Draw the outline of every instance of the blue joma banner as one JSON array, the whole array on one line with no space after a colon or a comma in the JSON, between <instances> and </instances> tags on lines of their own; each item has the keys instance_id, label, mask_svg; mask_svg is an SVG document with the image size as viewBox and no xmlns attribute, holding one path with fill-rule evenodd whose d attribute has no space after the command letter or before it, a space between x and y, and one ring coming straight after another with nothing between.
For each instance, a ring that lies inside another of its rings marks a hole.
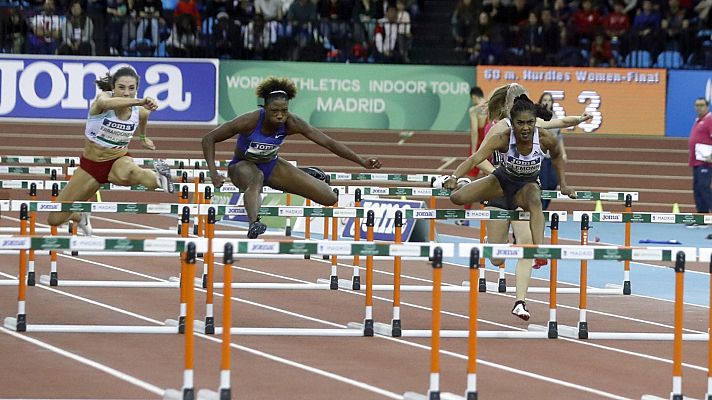
<instances>
[{"instance_id":1,"label":"blue joma banner","mask_svg":"<svg viewBox=\"0 0 712 400\"><path fill-rule=\"evenodd\" d=\"M1 55L0 60L0 120L29 120L78 122L86 119L90 103L95 98L99 91L94 81L124 66L132 66L141 78L137 97L152 97L158 100L159 109L151 114L150 120L156 122L198 124L215 124L217 120L217 80L218 64L216 60L187 60L156 58L132 58L128 59L91 57L23 56Z\"/></svg>"}]
</instances>

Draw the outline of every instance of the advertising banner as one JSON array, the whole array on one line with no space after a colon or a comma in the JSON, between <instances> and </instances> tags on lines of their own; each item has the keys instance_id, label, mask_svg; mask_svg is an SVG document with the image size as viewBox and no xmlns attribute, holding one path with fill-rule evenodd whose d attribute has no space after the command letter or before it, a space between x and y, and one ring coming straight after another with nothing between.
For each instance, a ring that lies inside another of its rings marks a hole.
<instances>
[{"instance_id":1,"label":"advertising banner","mask_svg":"<svg viewBox=\"0 0 712 400\"><path fill-rule=\"evenodd\" d=\"M528 89L531 99L536 103L543 92L550 92L555 102L554 107L555 119L568 115L578 115L588 112L594 116L592 120L563 132L634 135L665 135L665 105L666 69L580 68L564 67L477 66L477 83L488 96L496 87L516 82Z\"/></svg>"},{"instance_id":2,"label":"advertising banner","mask_svg":"<svg viewBox=\"0 0 712 400\"><path fill-rule=\"evenodd\" d=\"M667 108L666 125L666 136L679 137L688 137L693 124L697 116L694 106L695 99L702 98L712 101L712 71L700 71L670 70L668 74Z\"/></svg>"},{"instance_id":3,"label":"advertising banner","mask_svg":"<svg viewBox=\"0 0 712 400\"><path fill-rule=\"evenodd\" d=\"M407 243L413 233L417 223L419 222L427 224L427 222L410 219L405 219L405 210L425 208L424 201L406 200L374 199L364 199L361 203L362 207L374 211L374 240L379 241L389 241L391 242L395 240L395 218L388 215L388 211L394 211L399 210L403 211L402 241ZM347 218L340 236L346 238L354 238L354 218ZM360 237L363 241L367 236L366 218L360 219Z\"/></svg>"},{"instance_id":4,"label":"advertising banner","mask_svg":"<svg viewBox=\"0 0 712 400\"><path fill-rule=\"evenodd\" d=\"M151 114L150 121L187 124L215 124L217 120L217 60L149 58L118 58L41 56L21 55L1 55L0 60L0 120L31 120L43 122L82 122L86 119L90 103L100 91L94 81L123 66L132 66L141 78L137 97L152 97L158 100L159 109Z\"/></svg>"},{"instance_id":5,"label":"advertising banner","mask_svg":"<svg viewBox=\"0 0 712 400\"><path fill-rule=\"evenodd\" d=\"M328 128L457 131L468 131L467 109L470 101L469 91L474 82L472 67L462 67L310 63L296 63L245 61L225 61L220 63L220 101L219 106L220 122L231 119L238 115L255 109L257 104L255 88L267 76L287 77L293 80L297 87L297 97L289 103L291 111L318 128Z\"/></svg>"}]
</instances>

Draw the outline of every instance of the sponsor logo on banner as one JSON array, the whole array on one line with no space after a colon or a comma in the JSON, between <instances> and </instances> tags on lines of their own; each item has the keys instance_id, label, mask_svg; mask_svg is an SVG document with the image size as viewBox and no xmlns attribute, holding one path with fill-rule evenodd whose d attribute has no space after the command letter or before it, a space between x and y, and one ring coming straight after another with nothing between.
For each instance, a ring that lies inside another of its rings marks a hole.
<instances>
[{"instance_id":1,"label":"sponsor logo on banner","mask_svg":"<svg viewBox=\"0 0 712 400\"><path fill-rule=\"evenodd\" d=\"M712 215L705 214L703 217L703 220L704 224L712 224Z\"/></svg>"},{"instance_id":2,"label":"sponsor logo on banner","mask_svg":"<svg viewBox=\"0 0 712 400\"><path fill-rule=\"evenodd\" d=\"M362 200L362 206L365 210L374 211L374 240L381 241L395 241L395 211L399 210L404 213L408 209L412 209L416 210L424 207L423 201L399 200L377 199L370 199L366 200ZM413 231L416 221L412 219L404 219L402 229L402 241L407 241ZM345 221L343 230L341 236L345 238L354 238L354 218L349 218ZM360 218L360 238L366 238L366 218Z\"/></svg>"},{"instance_id":3,"label":"sponsor logo on banner","mask_svg":"<svg viewBox=\"0 0 712 400\"><path fill-rule=\"evenodd\" d=\"M369 188L369 194L374 195L388 195L389 193L389 188L374 187L370 187L372 188Z\"/></svg>"},{"instance_id":4,"label":"sponsor logo on banner","mask_svg":"<svg viewBox=\"0 0 712 400\"><path fill-rule=\"evenodd\" d=\"M662 249L632 249L632 258L636 260L644 260L651 261L662 260Z\"/></svg>"},{"instance_id":5,"label":"sponsor logo on banner","mask_svg":"<svg viewBox=\"0 0 712 400\"><path fill-rule=\"evenodd\" d=\"M418 219L432 219L436 217L436 210L419 210L415 209L417 210L413 210L413 218Z\"/></svg>"},{"instance_id":6,"label":"sponsor logo on banner","mask_svg":"<svg viewBox=\"0 0 712 400\"><path fill-rule=\"evenodd\" d=\"M418 245L396 244L392 244L389 248L390 256L398 256L415 257L420 256L420 251L421 247Z\"/></svg>"},{"instance_id":7,"label":"sponsor logo on banner","mask_svg":"<svg viewBox=\"0 0 712 400\"><path fill-rule=\"evenodd\" d=\"M2 187L5 188L22 188L22 181L18 180L7 180L2 182Z\"/></svg>"},{"instance_id":8,"label":"sponsor logo on banner","mask_svg":"<svg viewBox=\"0 0 712 400\"><path fill-rule=\"evenodd\" d=\"M30 237L24 238L14 238L4 239L0 240L0 248L5 249L25 249L30 247Z\"/></svg>"},{"instance_id":9,"label":"sponsor logo on banner","mask_svg":"<svg viewBox=\"0 0 712 400\"><path fill-rule=\"evenodd\" d=\"M605 213L601 213L599 216L599 220L603 222L622 222L623 218L622 214Z\"/></svg>"},{"instance_id":10,"label":"sponsor logo on banner","mask_svg":"<svg viewBox=\"0 0 712 400\"><path fill-rule=\"evenodd\" d=\"M147 213L163 214L170 213L171 211L171 204L167 204L163 203L165 204L147 204ZM179 213L182 212L182 207L179 207Z\"/></svg>"},{"instance_id":11,"label":"sponsor logo on banner","mask_svg":"<svg viewBox=\"0 0 712 400\"><path fill-rule=\"evenodd\" d=\"M338 218L355 218L357 215L357 209L355 208L334 208L333 211L333 217Z\"/></svg>"},{"instance_id":12,"label":"sponsor logo on banner","mask_svg":"<svg viewBox=\"0 0 712 400\"><path fill-rule=\"evenodd\" d=\"M243 207L225 207L225 214L228 215L247 215L246 209Z\"/></svg>"},{"instance_id":13,"label":"sponsor logo on banner","mask_svg":"<svg viewBox=\"0 0 712 400\"><path fill-rule=\"evenodd\" d=\"M105 212L116 212L118 209L118 205L115 203L92 203L91 206L91 211L94 212L100 212L98 213Z\"/></svg>"},{"instance_id":14,"label":"sponsor logo on banner","mask_svg":"<svg viewBox=\"0 0 712 400\"><path fill-rule=\"evenodd\" d=\"M651 222L656 223L675 223L675 215L673 214L651 214Z\"/></svg>"},{"instance_id":15,"label":"sponsor logo on banner","mask_svg":"<svg viewBox=\"0 0 712 400\"><path fill-rule=\"evenodd\" d=\"M105 239L97 237L72 237L70 240L70 249L75 250L105 250Z\"/></svg>"},{"instance_id":16,"label":"sponsor logo on banner","mask_svg":"<svg viewBox=\"0 0 712 400\"><path fill-rule=\"evenodd\" d=\"M279 254L279 242L248 242L247 249L248 253L254 253L275 254Z\"/></svg>"},{"instance_id":17,"label":"sponsor logo on banner","mask_svg":"<svg viewBox=\"0 0 712 400\"><path fill-rule=\"evenodd\" d=\"M37 210L40 211L61 211L61 203L38 203L37 206Z\"/></svg>"},{"instance_id":18,"label":"sponsor logo on banner","mask_svg":"<svg viewBox=\"0 0 712 400\"><path fill-rule=\"evenodd\" d=\"M562 259L567 259L588 260L594 258L594 249L572 248L562 248Z\"/></svg>"},{"instance_id":19,"label":"sponsor logo on banner","mask_svg":"<svg viewBox=\"0 0 712 400\"><path fill-rule=\"evenodd\" d=\"M0 103L0 117L19 119L30 119L84 121L90 103L100 91L93 81L130 64L142 79L137 98L151 97L158 100L158 109L150 115L152 121L195 123L217 123L217 60L139 59L127 61L115 58L86 57L78 58L66 57L6 55L0 59L0 86L2 90L2 99Z\"/></svg>"},{"instance_id":20,"label":"sponsor logo on banner","mask_svg":"<svg viewBox=\"0 0 712 400\"><path fill-rule=\"evenodd\" d=\"M612 192L601 192L599 195L600 200L618 200L618 193Z\"/></svg>"},{"instance_id":21,"label":"sponsor logo on banner","mask_svg":"<svg viewBox=\"0 0 712 400\"><path fill-rule=\"evenodd\" d=\"M135 249L134 243L132 240L126 239L118 239L111 248L112 250L125 251L130 251Z\"/></svg>"},{"instance_id":22,"label":"sponsor logo on banner","mask_svg":"<svg viewBox=\"0 0 712 400\"><path fill-rule=\"evenodd\" d=\"M337 173L333 174L333 179L336 180L350 180L351 178L351 174L345 173Z\"/></svg>"},{"instance_id":23,"label":"sponsor logo on banner","mask_svg":"<svg viewBox=\"0 0 712 400\"><path fill-rule=\"evenodd\" d=\"M352 251L351 250L351 244L345 243L329 243L319 242L317 248L317 254L340 255L350 255Z\"/></svg>"},{"instance_id":24,"label":"sponsor logo on banner","mask_svg":"<svg viewBox=\"0 0 712 400\"><path fill-rule=\"evenodd\" d=\"M511 248L493 247L492 252L492 258L522 258L524 253L523 248Z\"/></svg>"},{"instance_id":25,"label":"sponsor logo on banner","mask_svg":"<svg viewBox=\"0 0 712 400\"><path fill-rule=\"evenodd\" d=\"M144 241L144 251L151 252L175 252L177 247L177 242L172 240L162 240L150 239ZM186 245L185 247L187 248L187 241L183 241Z\"/></svg>"},{"instance_id":26,"label":"sponsor logo on banner","mask_svg":"<svg viewBox=\"0 0 712 400\"><path fill-rule=\"evenodd\" d=\"M413 196L430 196L433 192L434 191L430 188L413 188L412 191Z\"/></svg>"},{"instance_id":27,"label":"sponsor logo on banner","mask_svg":"<svg viewBox=\"0 0 712 400\"><path fill-rule=\"evenodd\" d=\"M62 247L62 243L60 242L59 238L55 237L43 237L41 243L41 248L44 249L57 249Z\"/></svg>"},{"instance_id":28,"label":"sponsor logo on banner","mask_svg":"<svg viewBox=\"0 0 712 400\"><path fill-rule=\"evenodd\" d=\"M388 174L376 173L372 173L371 176L371 180L380 181L387 181L388 179Z\"/></svg>"},{"instance_id":29,"label":"sponsor logo on banner","mask_svg":"<svg viewBox=\"0 0 712 400\"><path fill-rule=\"evenodd\" d=\"M304 216L304 209L301 207L279 207L278 210L278 216L282 216L283 217L287 216L298 217Z\"/></svg>"},{"instance_id":30,"label":"sponsor logo on banner","mask_svg":"<svg viewBox=\"0 0 712 400\"><path fill-rule=\"evenodd\" d=\"M468 219L489 219L490 213L488 210L465 210L465 218Z\"/></svg>"}]
</instances>

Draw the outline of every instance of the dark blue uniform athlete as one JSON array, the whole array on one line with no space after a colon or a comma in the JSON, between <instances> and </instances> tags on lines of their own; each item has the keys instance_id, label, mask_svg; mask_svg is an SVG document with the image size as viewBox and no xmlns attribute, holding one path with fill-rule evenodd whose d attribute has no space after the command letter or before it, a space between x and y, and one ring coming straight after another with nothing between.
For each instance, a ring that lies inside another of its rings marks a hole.
<instances>
[{"instance_id":1,"label":"dark blue uniform athlete","mask_svg":"<svg viewBox=\"0 0 712 400\"><path fill-rule=\"evenodd\" d=\"M266 230L266 226L258 220L258 212L261 205L261 194L263 186L267 185L277 190L302 196L323 205L334 205L338 199L327 183L318 178L319 173L313 169L307 172L296 167L277 155L284 140L289 135L300 134L341 157L352 161L368 169L376 169L381 167L381 163L377 158L361 157L346 146L334 140L295 115L288 111L288 103L296 94L296 87L290 79L270 77L259 84L256 90L257 96L264 100L264 108L245 113L221 125L207 134L202 140L202 146L205 159L209 165L213 186L220 187L224 180L217 172L215 165L215 143L221 142L239 134L233 158L228 167L228 177L244 194L244 200L249 222L248 238L256 238Z\"/></svg>"}]
</instances>

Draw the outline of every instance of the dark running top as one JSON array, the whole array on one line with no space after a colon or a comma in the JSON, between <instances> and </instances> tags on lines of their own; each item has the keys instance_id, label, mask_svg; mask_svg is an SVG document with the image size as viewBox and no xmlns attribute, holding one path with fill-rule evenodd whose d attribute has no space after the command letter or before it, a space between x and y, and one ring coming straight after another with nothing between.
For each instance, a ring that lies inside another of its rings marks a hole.
<instances>
[{"instance_id":1,"label":"dark running top","mask_svg":"<svg viewBox=\"0 0 712 400\"><path fill-rule=\"evenodd\" d=\"M262 125L264 118L265 110L261 108L259 118L255 129L248 135L239 135L237 143L238 150L244 155L244 159L258 163L268 162L276 158L278 151L286 136L286 128L285 124L280 124L274 134L270 135L265 135L262 131Z\"/></svg>"}]
</instances>

